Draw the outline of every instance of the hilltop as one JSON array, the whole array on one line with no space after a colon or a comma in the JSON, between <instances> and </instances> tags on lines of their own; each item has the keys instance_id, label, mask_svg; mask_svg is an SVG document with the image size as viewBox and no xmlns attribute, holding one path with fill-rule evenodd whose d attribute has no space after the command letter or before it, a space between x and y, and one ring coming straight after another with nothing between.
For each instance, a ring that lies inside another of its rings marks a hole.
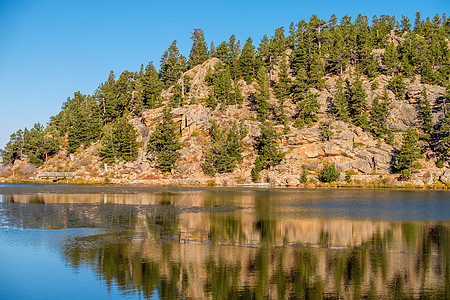
<instances>
[{"instance_id":1,"label":"hilltop","mask_svg":"<svg viewBox=\"0 0 450 300\"><path fill-rule=\"evenodd\" d=\"M150 63L137 72L124 71L117 80L113 71L106 82L101 84L94 95L83 95L79 92L65 102L60 113L51 119L46 127L40 125L14 133L5 150L5 166L0 171L4 178L17 174L23 178L34 177L38 171L77 171L80 179L87 182L137 183L146 184L231 184L268 183L279 186L315 185L321 182L337 182L341 184L440 186L450 183L449 147L450 143L449 76L450 72L449 21L444 16L422 21L418 13L413 30L407 18L397 22L394 17L382 16L369 23L366 17L360 16L352 23L350 18L322 20L313 15L308 23L303 21L291 25L288 36L281 27L270 37L264 36L256 50L250 37L243 45L232 36L229 41L207 48L202 30L196 28L192 35L193 44L188 60L180 54L175 40L162 56L160 72Z\"/></svg>"}]
</instances>

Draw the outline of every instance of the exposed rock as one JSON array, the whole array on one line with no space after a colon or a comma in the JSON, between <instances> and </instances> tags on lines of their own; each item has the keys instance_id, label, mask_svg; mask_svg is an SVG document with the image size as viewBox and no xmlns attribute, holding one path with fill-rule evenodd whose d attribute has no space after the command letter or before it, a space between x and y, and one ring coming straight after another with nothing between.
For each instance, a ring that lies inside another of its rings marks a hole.
<instances>
[{"instance_id":1,"label":"exposed rock","mask_svg":"<svg viewBox=\"0 0 450 300\"><path fill-rule=\"evenodd\" d=\"M370 164L370 163L365 160L360 159L358 160L357 160L352 163L352 167L359 171L363 173L368 174L371 172L372 172L372 168Z\"/></svg>"},{"instance_id":2,"label":"exposed rock","mask_svg":"<svg viewBox=\"0 0 450 300\"><path fill-rule=\"evenodd\" d=\"M448 170L445 170L442 174L439 179L441 179L439 180L445 184L450 184L450 169L446 169Z\"/></svg>"}]
</instances>

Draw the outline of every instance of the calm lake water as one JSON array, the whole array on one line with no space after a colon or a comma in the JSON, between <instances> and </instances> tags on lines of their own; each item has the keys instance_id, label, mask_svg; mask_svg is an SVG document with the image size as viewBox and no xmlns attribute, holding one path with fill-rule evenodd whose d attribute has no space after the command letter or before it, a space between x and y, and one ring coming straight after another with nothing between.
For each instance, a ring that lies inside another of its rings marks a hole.
<instances>
[{"instance_id":1,"label":"calm lake water","mask_svg":"<svg viewBox=\"0 0 450 300\"><path fill-rule=\"evenodd\" d=\"M176 298L209 299L406 299L413 298L450 299L450 193L445 191L344 190L143 187L81 186L0 186L0 299L172 299Z\"/></svg>"}]
</instances>

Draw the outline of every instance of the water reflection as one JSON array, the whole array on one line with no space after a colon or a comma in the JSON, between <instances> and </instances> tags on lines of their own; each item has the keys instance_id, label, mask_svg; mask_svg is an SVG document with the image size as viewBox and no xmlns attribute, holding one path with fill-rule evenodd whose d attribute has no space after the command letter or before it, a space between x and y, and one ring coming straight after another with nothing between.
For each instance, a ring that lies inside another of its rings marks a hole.
<instances>
[{"instance_id":1,"label":"water reflection","mask_svg":"<svg viewBox=\"0 0 450 300\"><path fill-rule=\"evenodd\" d=\"M90 266L109 286L117 285L124 291L136 290L147 299L156 295L163 298L206 298L221 299L236 298L311 299L334 298L357 299L450 298L450 220L413 220L409 221L348 218L345 213L334 212L334 217L330 218L327 208L311 207L305 199L296 201L290 197L276 197L272 194L256 192L224 193L208 192L182 193L169 193L105 195L53 195L49 194L4 196L0 211L0 218L5 226L20 228L105 228L101 234L70 237L61 246L60 252L71 267ZM410 199L411 203L417 205L416 199Z\"/></svg>"}]
</instances>

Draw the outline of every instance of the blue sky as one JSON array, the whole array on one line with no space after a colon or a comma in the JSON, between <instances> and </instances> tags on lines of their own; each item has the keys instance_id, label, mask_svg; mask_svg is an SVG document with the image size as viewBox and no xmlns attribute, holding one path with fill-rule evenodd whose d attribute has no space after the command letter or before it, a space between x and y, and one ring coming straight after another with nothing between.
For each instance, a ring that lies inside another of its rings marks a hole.
<instances>
[{"instance_id":1,"label":"blue sky","mask_svg":"<svg viewBox=\"0 0 450 300\"><path fill-rule=\"evenodd\" d=\"M219 1L215 0L205 1L145 1L141 0L115 1L79 0L75 1L47 0L0 0L0 148L4 148L9 139L10 134L25 127L31 128L35 122L46 124L51 116L58 113L63 102L77 91L87 94L93 93L100 83L106 80L110 70L114 70L117 77L125 70L135 71L152 60L157 67L161 56L175 38L183 55L188 56L191 45L190 36L193 28L200 28L204 31L208 44L212 41L217 45L234 34L243 42L250 36L256 46L264 34L272 35L275 29L303 19L308 20L313 13L326 20L334 13L339 18L346 14L355 17L360 13L370 18L384 14L394 15L399 19L405 14L413 23L416 11L420 11L423 18L446 12L450 16L450 1L384 1L287 1L283 0L273 1Z\"/></svg>"}]
</instances>

